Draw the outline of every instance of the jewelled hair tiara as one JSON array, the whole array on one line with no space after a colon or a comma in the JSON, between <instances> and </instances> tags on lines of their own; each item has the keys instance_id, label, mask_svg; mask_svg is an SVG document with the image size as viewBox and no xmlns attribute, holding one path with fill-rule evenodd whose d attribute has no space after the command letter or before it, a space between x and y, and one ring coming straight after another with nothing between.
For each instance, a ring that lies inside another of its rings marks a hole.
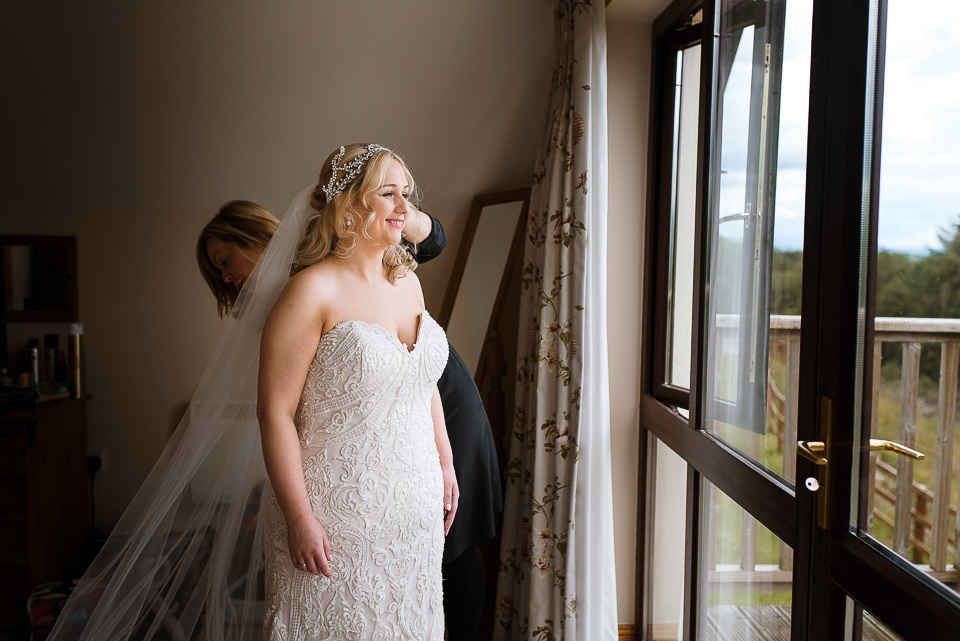
<instances>
[{"instance_id":1,"label":"jewelled hair tiara","mask_svg":"<svg viewBox=\"0 0 960 641\"><path fill-rule=\"evenodd\" d=\"M359 175L367 161L371 158L374 153L381 150L390 151L385 147L375 144L366 145L367 151L355 157L350 161L342 165L339 164L345 155L345 147L341 146L338 153L334 156L331 166L331 177L328 183L322 188L328 204L334 197L345 189L347 185ZM339 181L337 178L338 172L343 174Z\"/></svg>"}]
</instances>

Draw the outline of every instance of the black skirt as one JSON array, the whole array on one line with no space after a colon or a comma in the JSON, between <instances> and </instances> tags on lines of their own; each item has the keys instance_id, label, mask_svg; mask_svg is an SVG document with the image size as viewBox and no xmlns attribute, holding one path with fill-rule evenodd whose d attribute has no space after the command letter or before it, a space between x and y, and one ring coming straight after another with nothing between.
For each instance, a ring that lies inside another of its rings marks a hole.
<instances>
[{"instance_id":1,"label":"black skirt","mask_svg":"<svg viewBox=\"0 0 960 641\"><path fill-rule=\"evenodd\" d=\"M494 513L502 511L502 498L496 449L489 421L478 390L468 369L458 353L450 346L448 362L438 384L447 430L451 444L454 466L460 491L459 506L452 526L446 538L443 559L444 564L454 560L468 548L495 535Z\"/></svg>"}]
</instances>

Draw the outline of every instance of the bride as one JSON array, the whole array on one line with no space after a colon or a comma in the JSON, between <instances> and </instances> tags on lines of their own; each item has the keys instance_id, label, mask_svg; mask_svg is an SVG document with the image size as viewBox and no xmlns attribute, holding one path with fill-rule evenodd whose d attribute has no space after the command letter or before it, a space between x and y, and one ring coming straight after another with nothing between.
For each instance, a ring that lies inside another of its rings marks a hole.
<instances>
[{"instance_id":1,"label":"bride","mask_svg":"<svg viewBox=\"0 0 960 641\"><path fill-rule=\"evenodd\" d=\"M447 361L447 342L442 329L426 311L412 256L400 245L415 183L398 155L373 144L342 147L327 159L310 203L319 213L308 222L297 252L293 275L267 318L262 333L257 412L270 488L266 501L266 635L267 639L443 639L441 572L444 536L454 518L458 494L437 383Z\"/></svg>"}]
</instances>

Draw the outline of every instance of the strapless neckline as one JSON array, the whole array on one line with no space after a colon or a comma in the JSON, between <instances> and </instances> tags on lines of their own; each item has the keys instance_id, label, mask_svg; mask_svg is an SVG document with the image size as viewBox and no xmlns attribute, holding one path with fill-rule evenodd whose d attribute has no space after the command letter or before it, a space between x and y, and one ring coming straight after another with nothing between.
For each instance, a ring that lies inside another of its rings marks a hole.
<instances>
[{"instance_id":1,"label":"strapless neckline","mask_svg":"<svg viewBox=\"0 0 960 641\"><path fill-rule=\"evenodd\" d=\"M318 347L322 346L325 340L332 335L349 334L351 328L356 326L373 328L381 332L390 338L392 343L405 352L412 355L417 349L420 344L423 333L423 327L427 318L431 318L427 311L423 310L418 316L418 324L414 344L412 349L395 334L381 324L374 322L370 322L360 319L351 319L342 321L333 326L328 332L321 337Z\"/></svg>"}]
</instances>

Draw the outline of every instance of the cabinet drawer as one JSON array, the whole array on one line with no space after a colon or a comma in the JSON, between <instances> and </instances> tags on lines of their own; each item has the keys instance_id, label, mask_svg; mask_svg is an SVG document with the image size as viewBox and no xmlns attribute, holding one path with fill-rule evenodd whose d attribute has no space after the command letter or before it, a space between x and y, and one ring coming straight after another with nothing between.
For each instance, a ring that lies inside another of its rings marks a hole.
<instances>
[{"instance_id":1,"label":"cabinet drawer","mask_svg":"<svg viewBox=\"0 0 960 641\"><path fill-rule=\"evenodd\" d=\"M4 632L9 630L26 629L27 625L26 604L28 592L28 583L25 565L10 565L0 564L0 582L8 591L8 597L0 600L0 629Z\"/></svg>"},{"instance_id":2,"label":"cabinet drawer","mask_svg":"<svg viewBox=\"0 0 960 641\"><path fill-rule=\"evenodd\" d=\"M13 475L25 473L25 461L27 449L27 440L25 430L6 427L0 428L0 473Z\"/></svg>"},{"instance_id":3,"label":"cabinet drawer","mask_svg":"<svg viewBox=\"0 0 960 641\"><path fill-rule=\"evenodd\" d=\"M26 481L25 477L11 476L0 476L0 518L11 516L26 516ZM2 468L0 468L0 473L2 473Z\"/></svg>"},{"instance_id":4,"label":"cabinet drawer","mask_svg":"<svg viewBox=\"0 0 960 641\"><path fill-rule=\"evenodd\" d=\"M28 543L27 538L27 525L25 520L4 520L0 522L0 548L3 562L8 562L19 559L26 560Z\"/></svg>"}]
</instances>

